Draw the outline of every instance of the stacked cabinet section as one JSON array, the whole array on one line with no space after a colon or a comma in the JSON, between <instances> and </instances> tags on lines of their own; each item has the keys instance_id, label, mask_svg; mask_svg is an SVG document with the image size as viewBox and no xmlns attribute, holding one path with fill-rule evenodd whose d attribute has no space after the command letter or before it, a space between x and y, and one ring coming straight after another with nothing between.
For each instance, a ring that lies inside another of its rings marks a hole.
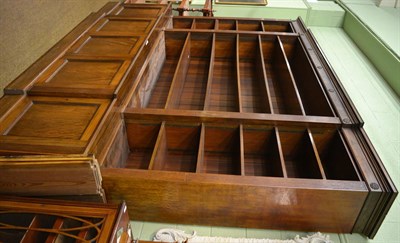
<instances>
[{"instance_id":1,"label":"stacked cabinet section","mask_svg":"<svg viewBox=\"0 0 400 243\"><path fill-rule=\"evenodd\" d=\"M369 139L359 135L362 123L328 65L324 61L318 47L299 21L284 21L218 18L173 17L171 27L161 32L153 50L149 52L150 60L143 65L144 75L138 76L130 98L123 111L124 124L120 126L120 135L127 144L126 149L118 152L126 159L115 163L112 159L103 164L104 185L111 199L124 197L132 207L145 208L150 206L154 211L132 212L136 219L247 227L345 232L366 232L371 229L366 222L383 213L382 209L371 210L367 204L378 202L368 196L384 188L371 188L372 183L384 185L383 181L371 175L375 173L371 165L380 161L370 149L365 149ZM180 204L180 214L169 213L170 205ZM135 196L129 194L128 189L136 191ZM316 211L328 217L320 218Z\"/></svg>"},{"instance_id":2,"label":"stacked cabinet section","mask_svg":"<svg viewBox=\"0 0 400 243\"><path fill-rule=\"evenodd\" d=\"M394 200L397 191L362 128L363 123L312 36L300 19L292 21L279 20L199 17L173 17L171 5L109 3L97 13L93 14L22 75L5 89L5 95L0 101L0 154L5 156L0 159L0 193L39 196L70 196L76 187L83 194L101 194L101 198L113 202L126 201L131 219L135 220L259 228L349 233L358 232L373 237ZM69 171L83 170L73 179L78 185L66 183ZM68 184L68 194L61 195L54 185ZM10 177L23 169L27 176L23 180ZM35 195L27 194L30 188L22 185L33 185ZM45 178L36 175L53 175ZM85 158L82 164L78 158Z\"/></svg>"}]
</instances>

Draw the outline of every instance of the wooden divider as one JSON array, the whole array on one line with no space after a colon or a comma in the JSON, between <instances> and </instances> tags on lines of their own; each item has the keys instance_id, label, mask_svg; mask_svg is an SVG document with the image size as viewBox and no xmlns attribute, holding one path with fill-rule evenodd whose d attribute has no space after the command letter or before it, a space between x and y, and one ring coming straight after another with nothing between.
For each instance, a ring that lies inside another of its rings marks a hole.
<instances>
[{"instance_id":1,"label":"wooden divider","mask_svg":"<svg viewBox=\"0 0 400 243\"><path fill-rule=\"evenodd\" d=\"M213 77L214 70L215 52L215 48L216 36L215 32L212 36L211 50L210 53L210 60L208 73L206 90L205 94L205 98L203 110L209 110L210 99L212 87Z\"/></svg>"},{"instance_id":2,"label":"wooden divider","mask_svg":"<svg viewBox=\"0 0 400 243\"><path fill-rule=\"evenodd\" d=\"M128 143L130 148L130 152L126 164L126 168L139 169L143 169L147 170L149 167L153 152L157 139L161 127L160 123L127 123L126 126Z\"/></svg>"},{"instance_id":3,"label":"wooden divider","mask_svg":"<svg viewBox=\"0 0 400 243\"><path fill-rule=\"evenodd\" d=\"M272 109L275 114L293 114L300 115L304 114L294 82L285 56L280 42L279 37L269 36L262 36L261 46L264 58L264 62L272 104Z\"/></svg>"},{"instance_id":4,"label":"wooden divider","mask_svg":"<svg viewBox=\"0 0 400 243\"><path fill-rule=\"evenodd\" d=\"M287 127L268 125L232 125L212 123L188 123L164 122L160 123L140 121L142 122L130 122L126 124L130 154L126 163L126 168L136 169L172 171L250 176L336 180L361 181L361 177L358 173L352 157L342 136L337 130L326 130L319 128ZM344 172L339 168L346 168Z\"/></svg>"},{"instance_id":5,"label":"wooden divider","mask_svg":"<svg viewBox=\"0 0 400 243\"><path fill-rule=\"evenodd\" d=\"M219 111L239 111L239 102L237 82L236 53L236 35L224 34L217 34L215 42L215 54L214 58L212 82L211 87L211 91L206 99L210 99L208 105L208 110Z\"/></svg>"},{"instance_id":6,"label":"wooden divider","mask_svg":"<svg viewBox=\"0 0 400 243\"><path fill-rule=\"evenodd\" d=\"M301 178L320 179L324 179L324 174L321 169L317 151L315 150L315 146L313 146L310 135L308 131L301 128L297 130L284 128L277 128L279 134L285 165L287 172L288 178Z\"/></svg>"},{"instance_id":7,"label":"wooden divider","mask_svg":"<svg viewBox=\"0 0 400 243\"><path fill-rule=\"evenodd\" d=\"M190 33L190 35L186 53L182 55L182 58L188 58L187 64L182 62L180 67L182 74L178 80L176 80L170 91L175 94L174 103L167 104L167 108L189 110L203 110L204 106L208 80L209 76L210 62L211 51L212 47L213 35L208 33L208 35L196 33ZM184 71L186 75L182 75Z\"/></svg>"},{"instance_id":8,"label":"wooden divider","mask_svg":"<svg viewBox=\"0 0 400 243\"><path fill-rule=\"evenodd\" d=\"M195 125L185 125L181 126L173 125L163 125L160 130L159 136L153 154L153 158L152 169L156 170L190 172L195 172L197 163L201 128L199 125L193 124Z\"/></svg>"},{"instance_id":9,"label":"wooden divider","mask_svg":"<svg viewBox=\"0 0 400 243\"><path fill-rule=\"evenodd\" d=\"M296 37L283 36L279 37L282 42L286 56L292 72L295 82L300 94L301 99L306 115L334 116L334 114L328 99L321 85L321 83L307 55L303 45Z\"/></svg>"},{"instance_id":10,"label":"wooden divider","mask_svg":"<svg viewBox=\"0 0 400 243\"><path fill-rule=\"evenodd\" d=\"M239 97L241 101L241 111L251 113L271 113L270 102L270 98L266 81L266 76L264 68L262 54L259 43L259 36L253 35L240 35L238 39L238 74L239 72L238 79L239 90L240 94Z\"/></svg>"},{"instance_id":11,"label":"wooden divider","mask_svg":"<svg viewBox=\"0 0 400 243\"><path fill-rule=\"evenodd\" d=\"M239 112L241 112L243 111L242 104L241 85L240 68L239 51L240 53L239 40L239 34L236 34L236 44L235 57L235 61L236 79L237 83L236 84L237 88L238 100Z\"/></svg>"},{"instance_id":12,"label":"wooden divider","mask_svg":"<svg viewBox=\"0 0 400 243\"><path fill-rule=\"evenodd\" d=\"M150 108L164 108L167 102L169 92L179 60L183 47L186 42L188 34L186 33L182 33L170 34L166 31L165 43L166 55L166 59L162 67L159 75L151 92L147 92L150 97L148 103L143 106Z\"/></svg>"},{"instance_id":13,"label":"wooden divider","mask_svg":"<svg viewBox=\"0 0 400 243\"><path fill-rule=\"evenodd\" d=\"M164 108L167 109L173 108L177 106L179 101L178 100L182 93L182 91L185 80L186 75L188 71L188 68L191 57L190 50L191 50L190 46L191 44L190 39L191 33L188 33L181 53L179 59L178 63L176 67L169 91L167 98L166 103Z\"/></svg>"},{"instance_id":14,"label":"wooden divider","mask_svg":"<svg viewBox=\"0 0 400 243\"><path fill-rule=\"evenodd\" d=\"M176 29L208 30L225 31L232 31L234 30L242 32L259 32L282 33L294 33L292 25L290 21L283 21L265 20L245 19L223 18L205 18L193 17L189 18L185 17L174 17L173 22L173 28Z\"/></svg>"}]
</instances>

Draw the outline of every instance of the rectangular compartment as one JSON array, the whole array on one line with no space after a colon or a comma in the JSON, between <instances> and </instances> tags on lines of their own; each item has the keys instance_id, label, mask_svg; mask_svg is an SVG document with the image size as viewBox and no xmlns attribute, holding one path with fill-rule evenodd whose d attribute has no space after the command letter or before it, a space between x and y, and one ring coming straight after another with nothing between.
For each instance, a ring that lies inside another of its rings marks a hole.
<instances>
[{"instance_id":1,"label":"rectangular compartment","mask_svg":"<svg viewBox=\"0 0 400 243\"><path fill-rule=\"evenodd\" d=\"M236 35L228 34L217 34L215 44L215 54L211 84L211 89L209 95L206 99L208 99L208 110L219 111L224 111L239 112L239 104L237 80L236 51Z\"/></svg>"},{"instance_id":2,"label":"rectangular compartment","mask_svg":"<svg viewBox=\"0 0 400 243\"><path fill-rule=\"evenodd\" d=\"M332 109L324 92L318 77L307 55L303 45L297 37L282 36L280 37L294 77L304 108L306 115L323 116L334 116Z\"/></svg>"},{"instance_id":3,"label":"rectangular compartment","mask_svg":"<svg viewBox=\"0 0 400 243\"><path fill-rule=\"evenodd\" d=\"M200 172L207 173L220 174L241 175L240 142L240 131L239 127L219 127L205 126L204 145L204 155Z\"/></svg>"},{"instance_id":4,"label":"rectangular compartment","mask_svg":"<svg viewBox=\"0 0 400 243\"><path fill-rule=\"evenodd\" d=\"M278 132L281 144L287 175L290 178L300 178L321 179L323 178L318 163L318 155L313 146L308 130L304 129L286 128L278 128Z\"/></svg>"},{"instance_id":5,"label":"rectangular compartment","mask_svg":"<svg viewBox=\"0 0 400 243\"><path fill-rule=\"evenodd\" d=\"M214 29L215 27L215 20L213 19L204 19L196 18L194 24L194 29Z\"/></svg>"},{"instance_id":6,"label":"rectangular compartment","mask_svg":"<svg viewBox=\"0 0 400 243\"><path fill-rule=\"evenodd\" d=\"M212 34L191 33L188 44L180 62L180 66L177 68L181 71L175 75L172 92L170 95L171 97L169 100L168 108L173 108L187 110L203 110L208 80L210 64L210 58L213 38Z\"/></svg>"},{"instance_id":7,"label":"rectangular compartment","mask_svg":"<svg viewBox=\"0 0 400 243\"><path fill-rule=\"evenodd\" d=\"M181 53L183 47L187 37L187 33L165 32L165 60L157 79L155 82L154 87L144 88L146 90L152 90L147 94L151 97L143 99L149 101L145 104L143 104L144 107L151 108L165 108L167 100L170 89L178 63Z\"/></svg>"},{"instance_id":8,"label":"rectangular compartment","mask_svg":"<svg viewBox=\"0 0 400 243\"><path fill-rule=\"evenodd\" d=\"M316 145L327 179L340 180L344 180L361 181L360 177L357 171L352 157L341 134L338 130L313 130L312 135Z\"/></svg>"},{"instance_id":9,"label":"rectangular compartment","mask_svg":"<svg viewBox=\"0 0 400 243\"><path fill-rule=\"evenodd\" d=\"M276 130L272 127L245 127L243 131L244 155L244 174L247 176L261 176L282 177L284 176L283 169L283 161L281 161L281 157L277 139L276 134Z\"/></svg>"},{"instance_id":10,"label":"rectangular compartment","mask_svg":"<svg viewBox=\"0 0 400 243\"><path fill-rule=\"evenodd\" d=\"M173 18L173 28L176 29L191 29L194 20L190 18Z\"/></svg>"},{"instance_id":11,"label":"rectangular compartment","mask_svg":"<svg viewBox=\"0 0 400 243\"><path fill-rule=\"evenodd\" d=\"M290 22L286 22L282 21L279 22L275 21L263 21L264 31L267 32L286 32L293 33L293 30L291 26Z\"/></svg>"},{"instance_id":12,"label":"rectangular compartment","mask_svg":"<svg viewBox=\"0 0 400 243\"><path fill-rule=\"evenodd\" d=\"M161 131L157 142L153 165L151 169L156 170L190 172L195 172L196 168L199 145L200 133L201 129L199 125L174 125L165 125Z\"/></svg>"},{"instance_id":13,"label":"rectangular compartment","mask_svg":"<svg viewBox=\"0 0 400 243\"><path fill-rule=\"evenodd\" d=\"M216 20L218 21L218 30L236 30L236 20L232 19L220 19Z\"/></svg>"},{"instance_id":14,"label":"rectangular compartment","mask_svg":"<svg viewBox=\"0 0 400 243\"><path fill-rule=\"evenodd\" d=\"M302 108L299 100L298 93L293 80L288 64L285 59L285 55L278 36L262 36L262 50L265 68L272 105L273 112L277 114L285 114L302 115Z\"/></svg>"},{"instance_id":15,"label":"rectangular compartment","mask_svg":"<svg viewBox=\"0 0 400 243\"><path fill-rule=\"evenodd\" d=\"M153 152L154 148L160 129L161 125L154 123L143 123L126 123L126 129L128 142L130 151L125 165L126 168L139 169L143 169L147 170L149 167Z\"/></svg>"},{"instance_id":16,"label":"rectangular compartment","mask_svg":"<svg viewBox=\"0 0 400 243\"><path fill-rule=\"evenodd\" d=\"M263 29L262 22L258 20L238 20L238 30L241 31L263 31Z\"/></svg>"},{"instance_id":17,"label":"rectangular compartment","mask_svg":"<svg viewBox=\"0 0 400 243\"><path fill-rule=\"evenodd\" d=\"M271 113L266 82L263 69L261 53L258 36L254 35L247 36L245 35L240 35L239 46L239 69L241 104L241 112L258 113Z\"/></svg>"}]
</instances>

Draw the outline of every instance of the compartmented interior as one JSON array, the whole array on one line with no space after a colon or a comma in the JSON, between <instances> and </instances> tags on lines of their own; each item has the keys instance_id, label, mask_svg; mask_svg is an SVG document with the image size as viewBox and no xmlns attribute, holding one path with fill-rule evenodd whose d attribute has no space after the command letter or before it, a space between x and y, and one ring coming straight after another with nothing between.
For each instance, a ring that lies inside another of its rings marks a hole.
<instances>
[{"instance_id":1,"label":"compartmented interior","mask_svg":"<svg viewBox=\"0 0 400 243\"><path fill-rule=\"evenodd\" d=\"M362 181L341 131L336 129L308 128L297 126L248 125L244 124L204 123L138 121L126 120L126 136L129 146L127 160L119 163L127 168L134 169L170 171L213 174L220 174L288 178L317 179L357 181Z\"/></svg>"},{"instance_id":2,"label":"compartmented interior","mask_svg":"<svg viewBox=\"0 0 400 243\"><path fill-rule=\"evenodd\" d=\"M360 180L350 152L338 129L323 133L316 129L311 129L304 126L251 125L244 122L228 125L218 122L218 115L215 122L205 122L199 117L194 124L174 121L173 117L178 114L185 116L185 111L232 112L247 113L251 122L253 113L265 114L336 117L304 47L296 35L253 34L248 31L293 32L290 22L197 18L178 17L173 19L173 30L167 30L157 48L159 66L148 64L132 99L141 99L128 108L136 109L157 108L156 122L138 120L134 122L130 120L126 122L127 134L130 150L126 164L127 168L201 173L290 178L346 180ZM335 163L343 164L347 172L341 174ZM167 122L159 115L164 113L170 116ZM187 32L182 29L202 29L202 32L193 31ZM237 33L216 30L239 30ZM154 70L160 70L157 76L151 74ZM203 32L208 29L216 32ZM169 115L169 110L176 110Z\"/></svg>"},{"instance_id":3,"label":"compartmented interior","mask_svg":"<svg viewBox=\"0 0 400 243\"><path fill-rule=\"evenodd\" d=\"M132 107L137 108L148 108L188 110L202 110L232 112L321 116L336 117L318 77L304 49L297 36L262 35L243 33L236 34L222 32L212 33L166 30L163 40L159 42L158 50L161 54L157 56L156 65L148 64L132 100L139 99ZM175 20L174 25L192 25L198 22L206 25L210 24L208 19L184 19ZM238 24L227 19L221 22L229 25Z\"/></svg>"},{"instance_id":4,"label":"compartmented interior","mask_svg":"<svg viewBox=\"0 0 400 243\"><path fill-rule=\"evenodd\" d=\"M269 20L256 20L240 19L218 18L196 18L178 17L173 18L173 28L178 29L210 29L226 31L238 30L239 31L249 31L272 32L281 32L292 33L294 32L291 25L289 21L278 21L280 22Z\"/></svg>"}]
</instances>

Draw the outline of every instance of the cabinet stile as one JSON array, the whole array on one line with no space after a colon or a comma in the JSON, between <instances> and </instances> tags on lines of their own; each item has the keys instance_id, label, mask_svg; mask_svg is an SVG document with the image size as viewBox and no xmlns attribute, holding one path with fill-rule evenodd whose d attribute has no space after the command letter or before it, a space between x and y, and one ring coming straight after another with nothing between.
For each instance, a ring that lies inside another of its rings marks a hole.
<instances>
[{"instance_id":1,"label":"cabinet stile","mask_svg":"<svg viewBox=\"0 0 400 243\"><path fill-rule=\"evenodd\" d=\"M186 75L188 71L188 68L191 57L190 48L191 43L190 42L191 33L188 33L187 37L180 56L172 81L169 91L166 103L164 108L166 109L175 108L177 105L177 100L182 93L183 86Z\"/></svg>"}]
</instances>

